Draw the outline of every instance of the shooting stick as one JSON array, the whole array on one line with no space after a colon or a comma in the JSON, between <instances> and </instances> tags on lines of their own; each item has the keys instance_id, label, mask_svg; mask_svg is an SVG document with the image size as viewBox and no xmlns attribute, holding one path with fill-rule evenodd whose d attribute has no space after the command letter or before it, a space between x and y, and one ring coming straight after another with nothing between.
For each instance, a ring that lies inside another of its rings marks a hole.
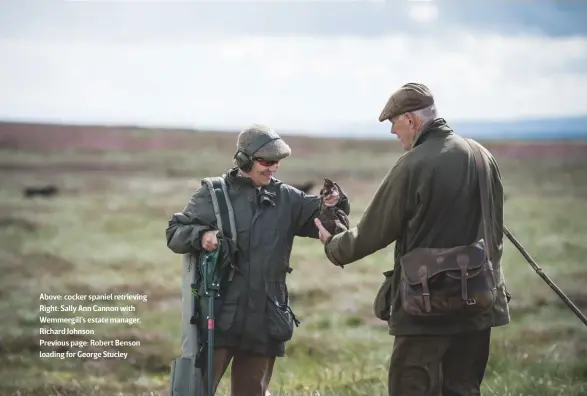
<instances>
[{"instance_id":1,"label":"shooting stick","mask_svg":"<svg viewBox=\"0 0 587 396\"><path fill-rule=\"evenodd\" d=\"M218 247L212 252L203 252L201 255L200 269L202 273L204 291L204 295L208 300L207 335L207 362L206 366L207 380L207 396L214 396L214 348L215 314L215 301L220 295L220 284L218 262L219 255L221 250L222 240L218 238Z\"/></svg>"},{"instance_id":2,"label":"shooting stick","mask_svg":"<svg viewBox=\"0 0 587 396\"><path fill-rule=\"evenodd\" d=\"M539 276L552 288L565 303L587 327L587 318L573 303L564 293L543 271L537 264L525 249L516 239L504 225L504 233L508 238L515 246L524 257Z\"/></svg>"}]
</instances>

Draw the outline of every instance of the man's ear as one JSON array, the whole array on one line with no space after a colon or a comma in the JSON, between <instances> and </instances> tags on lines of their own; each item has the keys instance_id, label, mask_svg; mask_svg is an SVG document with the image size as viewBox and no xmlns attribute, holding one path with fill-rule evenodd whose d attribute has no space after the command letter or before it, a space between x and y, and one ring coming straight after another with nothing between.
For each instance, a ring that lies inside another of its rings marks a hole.
<instances>
[{"instance_id":1,"label":"man's ear","mask_svg":"<svg viewBox=\"0 0 587 396\"><path fill-rule=\"evenodd\" d=\"M406 113L402 116L404 117L408 120L408 124L412 125L415 124L415 121L413 113Z\"/></svg>"}]
</instances>

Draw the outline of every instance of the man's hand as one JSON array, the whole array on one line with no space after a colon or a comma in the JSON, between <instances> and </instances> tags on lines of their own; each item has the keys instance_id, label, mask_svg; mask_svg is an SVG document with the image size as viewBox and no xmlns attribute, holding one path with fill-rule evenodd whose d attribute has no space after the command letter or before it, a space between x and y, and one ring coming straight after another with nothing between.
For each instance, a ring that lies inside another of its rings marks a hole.
<instances>
[{"instance_id":1,"label":"man's hand","mask_svg":"<svg viewBox=\"0 0 587 396\"><path fill-rule=\"evenodd\" d=\"M324 245L329 241L332 236L332 234L328 231L325 228L321 222L318 218L314 218L314 222L319 231L319 238L323 245ZM343 228L346 229L346 227L341 223L337 220L336 222L338 226ZM334 264L342 268L344 268L344 266L339 264Z\"/></svg>"},{"instance_id":2,"label":"man's hand","mask_svg":"<svg viewBox=\"0 0 587 396\"><path fill-rule=\"evenodd\" d=\"M314 222L319 231L319 238L323 245L324 244L325 244L332 235L329 231L326 230L321 221L317 218L316 219L315 217Z\"/></svg>"},{"instance_id":3,"label":"man's hand","mask_svg":"<svg viewBox=\"0 0 587 396\"><path fill-rule=\"evenodd\" d=\"M339 188L333 188L331 193L327 195L324 196L323 200L323 204L328 207L333 207L337 205L340 199L340 195L338 189Z\"/></svg>"},{"instance_id":4,"label":"man's hand","mask_svg":"<svg viewBox=\"0 0 587 396\"><path fill-rule=\"evenodd\" d=\"M218 246L218 242L217 235L218 231L216 230L211 230L213 231L208 231L204 233L201 239L201 245L203 249L210 252L216 250Z\"/></svg>"}]
</instances>

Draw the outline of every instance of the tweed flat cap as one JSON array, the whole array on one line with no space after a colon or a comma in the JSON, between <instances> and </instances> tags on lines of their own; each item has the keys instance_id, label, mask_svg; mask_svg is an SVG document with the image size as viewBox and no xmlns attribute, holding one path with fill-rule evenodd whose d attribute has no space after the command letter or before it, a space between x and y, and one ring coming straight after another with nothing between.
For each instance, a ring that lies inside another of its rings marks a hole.
<instances>
[{"instance_id":1,"label":"tweed flat cap","mask_svg":"<svg viewBox=\"0 0 587 396\"><path fill-rule=\"evenodd\" d=\"M252 124L241 131L238 137L237 144L237 150L246 152L252 157L256 157L268 160L280 160L291 155L291 148L275 131L267 126L259 124Z\"/></svg>"},{"instance_id":2,"label":"tweed flat cap","mask_svg":"<svg viewBox=\"0 0 587 396\"><path fill-rule=\"evenodd\" d=\"M380 122L384 121L405 113L422 109L434 104L434 98L428 87L420 83L407 83L392 94L382 111L379 117Z\"/></svg>"}]
</instances>

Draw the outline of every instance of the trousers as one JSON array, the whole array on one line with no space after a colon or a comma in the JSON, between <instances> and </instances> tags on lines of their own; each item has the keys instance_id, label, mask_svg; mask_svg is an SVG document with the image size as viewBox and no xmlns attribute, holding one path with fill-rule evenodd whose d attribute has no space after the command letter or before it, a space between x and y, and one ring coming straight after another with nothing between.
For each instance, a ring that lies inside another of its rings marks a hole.
<instances>
[{"instance_id":1,"label":"trousers","mask_svg":"<svg viewBox=\"0 0 587 396\"><path fill-rule=\"evenodd\" d=\"M480 389L487 365L490 348L490 329L479 331L447 336L396 336L390 363L388 377L388 396L481 396Z\"/></svg>"},{"instance_id":2,"label":"trousers","mask_svg":"<svg viewBox=\"0 0 587 396\"><path fill-rule=\"evenodd\" d=\"M269 396L268 386L272 376L275 358L246 352L242 352L228 348L219 348L214 350L214 389L216 390L229 365L232 360L231 373L231 377L230 396Z\"/></svg>"}]
</instances>

